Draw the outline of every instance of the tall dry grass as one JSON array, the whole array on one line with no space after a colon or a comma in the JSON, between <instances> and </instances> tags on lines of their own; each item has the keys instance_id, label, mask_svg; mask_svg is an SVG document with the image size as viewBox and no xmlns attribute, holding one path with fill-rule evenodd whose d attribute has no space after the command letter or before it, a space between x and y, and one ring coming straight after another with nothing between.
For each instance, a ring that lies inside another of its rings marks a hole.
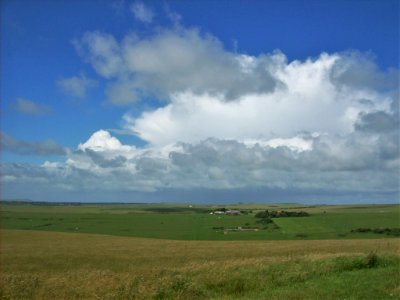
<instances>
[{"instance_id":1,"label":"tall dry grass","mask_svg":"<svg viewBox=\"0 0 400 300\"><path fill-rule=\"evenodd\" d=\"M400 243L399 239L359 240L276 241L237 241L233 242L179 241L118 237L112 236L32 231L1 230L1 238L0 275L1 297L5 299L81 299L142 299L157 298L161 299L214 298L259 298L269 294L271 298L291 297L300 293L294 289L293 294L284 294L295 286L316 285L303 296L316 297L320 294L324 283L318 279L329 280L335 277L344 286L353 280L355 284L361 280L353 274L359 274L365 277L365 289L370 285L369 281L376 281L380 278L387 277L386 282L379 282L378 295L400 295L396 287L398 260L400 253ZM358 269L350 269L371 251L379 254L379 268L362 267ZM342 261L345 256L350 256L349 261Z\"/></svg>"}]
</instances>

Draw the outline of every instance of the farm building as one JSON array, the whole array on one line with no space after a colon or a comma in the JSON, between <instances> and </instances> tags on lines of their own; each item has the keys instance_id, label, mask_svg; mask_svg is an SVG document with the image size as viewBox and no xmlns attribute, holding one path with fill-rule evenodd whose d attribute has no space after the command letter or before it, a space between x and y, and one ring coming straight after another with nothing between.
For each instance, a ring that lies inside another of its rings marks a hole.
<instances>
[{"instance_id":1,"label":"farm building","mask_svg":"<svg viewBox=\"0 0 400 300\"><path fill-rule=\"evenodd\" d=\"M237 210L228 210L224 213L227 215L241 215L241 212Z\"/></svg>"}]
</instances>

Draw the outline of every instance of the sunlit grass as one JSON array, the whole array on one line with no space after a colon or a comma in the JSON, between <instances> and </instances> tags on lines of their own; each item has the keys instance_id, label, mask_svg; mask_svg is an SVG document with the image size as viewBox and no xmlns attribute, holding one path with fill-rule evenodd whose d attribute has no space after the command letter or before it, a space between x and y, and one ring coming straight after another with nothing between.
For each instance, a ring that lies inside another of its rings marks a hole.
<instances>
[{"instance_id":1,"label":"sunlit grass","mask_svg":"<svg viewBox=\"0 0 400 300\"><path fill-rule=\"evenodd\" d=\"M105 299L241 299L297 299L301 298L314 299L322 298L327 299L347 298L364 299L380 299L400 296L398 287L399 277L399 251L400 241L396 239L362 240L276 241L177 241L120 237L100 235L62 233L33 231L3 230L1 234L1 289L3 299L70 299L74 298ZM367 257L370 252L377 253L377 261L369 266Z\"/></svg>"}]
</instances>

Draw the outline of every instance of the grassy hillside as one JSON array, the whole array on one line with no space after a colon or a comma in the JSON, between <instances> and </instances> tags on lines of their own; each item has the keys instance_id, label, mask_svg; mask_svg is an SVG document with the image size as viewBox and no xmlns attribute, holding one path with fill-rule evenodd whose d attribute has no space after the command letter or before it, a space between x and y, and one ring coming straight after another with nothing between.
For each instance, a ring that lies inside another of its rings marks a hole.
<instances>
[{"instance_id":1,"label":"grassy hillside","mask_svg":"<svg viewBox=\"0 0 400 300\"><path fill-rule=\"evenodd\" d=\"M365 227L372 228L392 228L399 227L400 205L395 205L324 206L304 206L292 204L282 205L233 205L228 208L245 210L250 213L238 216L210 215L210 211L219 207L214 206L162 205L163 204L145 205L81 205L77 206L67 205L51 205L3 204L1 208L1 228L12 229L52 231L89 233L183 240L271 240L294 239L323 239L384 238L391 237L384 234L350 232L355 228ZM274 219L274 224L264 225L257 223L255 212L265 209L273 210L304 211L310 213L309 217L298 217L278 218ZM244 226L259 227L258 231L245 232L230 230L218 230L218 228L230 229Z\"/></svg>"},{"instance_id":2,"label":"grassy hillside","mask_svg":"<svg viewBox=\"0 0 400 300\"><path fill-rule=\"evenodd\" d=\"M1 263L0 278L1 298L6 299L76 299L80 298L97 299L284 299L395 299L400 297L399 256L400 241L396 239L354 240L286 241L229 241L225 242L199 241L177 241L97 235L15 230L1 230ZM377 256L367 256L371 251L376 251Z\"/></svg>"}]
</instances>

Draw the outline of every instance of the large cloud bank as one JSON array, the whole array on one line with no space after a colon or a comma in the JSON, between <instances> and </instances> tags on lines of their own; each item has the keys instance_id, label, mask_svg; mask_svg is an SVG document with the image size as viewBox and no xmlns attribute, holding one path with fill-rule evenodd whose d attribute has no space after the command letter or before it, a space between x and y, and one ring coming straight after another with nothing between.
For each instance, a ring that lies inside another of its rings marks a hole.
<instances>
[{"instance_id":1,"label":"large cloud bank","mask_svg":"<svg viewBox=\"0 0 400 300\"><path fill-rule=\"evenodd\" d=\"M117 105L132 105L149 97L159 99L161 104L136 116L127 112L123 117L123 129L136 135L148 144L142 148L123 144L106 130L99 130L75 149L69 151L64 162L46 162L40 167L25 165L5 165L3 181L12 182L33 180L68 190L151 191L166 189L242 189L258 187L269 189L288 189L296 191L318 191L398 193L399 165L399 147L398 74L397 70L381 71L374 63L371 57L354 51L330 54L322 53L319 57L289 62L282 52L255 56L227 51L216 38L191 29L177 28L173 30L162 30L144 39L133 33L120 40L107 33L88 32L74 42L79 53L108 84L105 92L109 103Z\"/></svg>"}]
</instances>

